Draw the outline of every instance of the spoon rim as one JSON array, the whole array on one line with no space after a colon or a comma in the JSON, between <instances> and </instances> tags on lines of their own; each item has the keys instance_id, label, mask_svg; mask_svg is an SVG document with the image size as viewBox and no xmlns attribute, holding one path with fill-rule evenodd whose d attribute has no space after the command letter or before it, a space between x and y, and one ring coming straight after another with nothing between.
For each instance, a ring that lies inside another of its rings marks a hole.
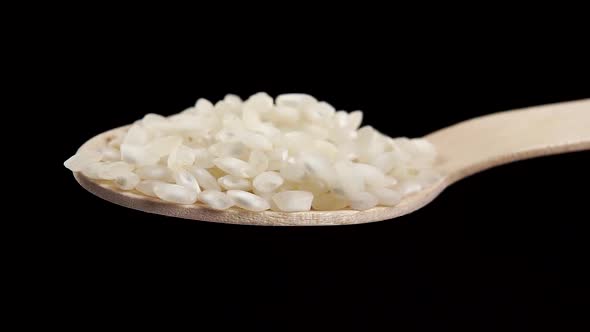
<instances>
[{"instance_id":1,"label":"spoon rim","mask_svg":"<svg viewBox=\"0 0 590 332\"><path fill-rule=\"evenodd\" d=\"M348 225L375 222L399 217L419 209L429 203L443 191L446 187L444 179L427 188L403 198L399 204L393 207L379 206L367 210L361 211L347 209L343 210L323 211L313 210L302 212L283 212L270 210L259 212L250 211L235 207L224 210L215 210L208 207L199 202L193 204L185 205L167 202L156 198L147 196L135 191L123 191L107 181L91 179L79 172L74 172L74 177L81 186L92 194L112 203L143 212L186 219L220 223L268 226L313 226L336 225Z\"/></svg>"}]
</instances>

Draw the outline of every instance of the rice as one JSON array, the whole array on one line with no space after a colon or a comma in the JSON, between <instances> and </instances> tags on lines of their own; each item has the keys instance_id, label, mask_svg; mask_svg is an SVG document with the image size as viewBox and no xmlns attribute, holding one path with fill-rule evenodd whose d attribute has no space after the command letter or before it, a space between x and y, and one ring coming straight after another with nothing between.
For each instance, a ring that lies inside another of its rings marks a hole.
<instances>
[{"instance_id":1,"label":"rice","mask_svg":"<svg viewBox=\"0 0 590 332\"><path fill-rule=\"evenodd\" d=\"M416 192L438 180L440 176L433 168L436 158L436 148L424 138L388 137L370 126L361 126L363 115L361 111L348 112L338 111L330 104L305 94L281 94L275 100L265 93L256 93L243 102L237 95L229 95L214 104L201 97L193 107L167 117L155 114L148 114L130 126L124 135L114 139L99 150L82 149L64 163L65 167L94 179L110 181L121 190L128 190L175 204L203 204L213 209L222 210L234 206L252 211L263 211L269 209L288 212L347 209L366 210L378 205L395 206L405 196Z\"/></svg>"}]
</instances>

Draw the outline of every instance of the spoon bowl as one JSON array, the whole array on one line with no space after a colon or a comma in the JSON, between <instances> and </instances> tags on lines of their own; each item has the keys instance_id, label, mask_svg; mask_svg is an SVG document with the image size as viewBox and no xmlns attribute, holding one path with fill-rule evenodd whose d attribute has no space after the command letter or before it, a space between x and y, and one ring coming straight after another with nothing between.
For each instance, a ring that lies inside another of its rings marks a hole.
<instances>
[{"instance_id":1,"label":"spoon bowl","mask_svg":"<svg viewBox=\"0 0 590 332\"><path fill-rule=\"evenodd\" d=\"M79 172L75 172L74 176L80 185L91 193L108 201L130 208L152 213L181 218L206 221L236 224L279 226L304 226L357 224L391 219L410 213L427 205L449 185L468 176L492 167L519 160L542 156L590 149L590 99L546 105L491 114L462 122L434 132L424 137L436 146L439 156L436 167L443 175L441 179L418 192L404 197L398 205L391 207L380 206L364 211L347 210L295 212L277 212L273 211L253 212L237 208L232 208L222 211L213 210L199 203L188 205L172 204L131 191L123 191L106 181L94 180L88 178ZM95 149L105 146L111 140L124 134L128 127L124 126L102 133L87 141L82 147Z\"/></svg>"}]
</instances>

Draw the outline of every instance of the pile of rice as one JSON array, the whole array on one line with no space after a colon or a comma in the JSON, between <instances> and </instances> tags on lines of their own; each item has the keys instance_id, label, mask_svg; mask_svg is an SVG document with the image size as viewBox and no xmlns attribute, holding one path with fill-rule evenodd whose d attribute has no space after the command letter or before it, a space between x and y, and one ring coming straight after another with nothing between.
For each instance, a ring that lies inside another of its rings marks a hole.
<instances>
[{"instance_id":1,"label":"pile of rice","mask_svg":"<svg viewBox=\"0 0 590 332\"><path fill-rule=\"evenodd\" d=\"M166 117L149 113L133 124L123 135L112 140L99 150L81 149L63 164L72 171L79 172L92 179L111 182L122 190L132 191L177 204L203 204L212 209L224 210L233 206L252 211L272 210L290 212L316 210L369 209L378 205L395 206L405 196L420 190L438 180L441 176L432 168L437 156L434 146L425 139L391 138L368 126L360 127L364 114L360 111L349 112L335 110L332 105L305 94L280 94L275 100L266 93L256 93L243 102L237 95L228 95L214 105L206 99L199 99L194 106L174 115Z\"/></svg>"}]
</instances>

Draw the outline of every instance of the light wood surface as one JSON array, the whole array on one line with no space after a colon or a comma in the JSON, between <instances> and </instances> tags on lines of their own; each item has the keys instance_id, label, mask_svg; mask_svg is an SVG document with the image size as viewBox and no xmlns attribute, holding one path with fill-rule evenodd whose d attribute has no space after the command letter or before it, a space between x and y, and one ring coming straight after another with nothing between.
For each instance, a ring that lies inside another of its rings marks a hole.
<instances>
[{"instance_id":1,"label":"light wood surface","mask_svg":"<svg viewBox=\"0 0 590 332\"><path fill-rule=\"evenodd\" d=\"M492 114L462 122L432 133L426 136L437 148L440 156L436 167L446 176L438 182L426 189L404 198L396 207L378 207L364 211L343 210L337 211L318 211L287 213L270 211L260 212L251 212L236 208L223 211L211 210L200 204L190 205L180 205L168 203L133 192L121 191L107 182L91 180L80 173L74 173L76 180L88 191L108 201L130 208L152 213L188 219L236 224L286 226L332 225L358 224L390 219L410 213L429 203L450 184L477 172L499 165L514 161L541 156L590 149L590 99L578 101L540 106ZM124 134L126 127L120 127L96 136L81 146L96 148L105 144L113 137Z\"/></svg>"}]
</instances>

